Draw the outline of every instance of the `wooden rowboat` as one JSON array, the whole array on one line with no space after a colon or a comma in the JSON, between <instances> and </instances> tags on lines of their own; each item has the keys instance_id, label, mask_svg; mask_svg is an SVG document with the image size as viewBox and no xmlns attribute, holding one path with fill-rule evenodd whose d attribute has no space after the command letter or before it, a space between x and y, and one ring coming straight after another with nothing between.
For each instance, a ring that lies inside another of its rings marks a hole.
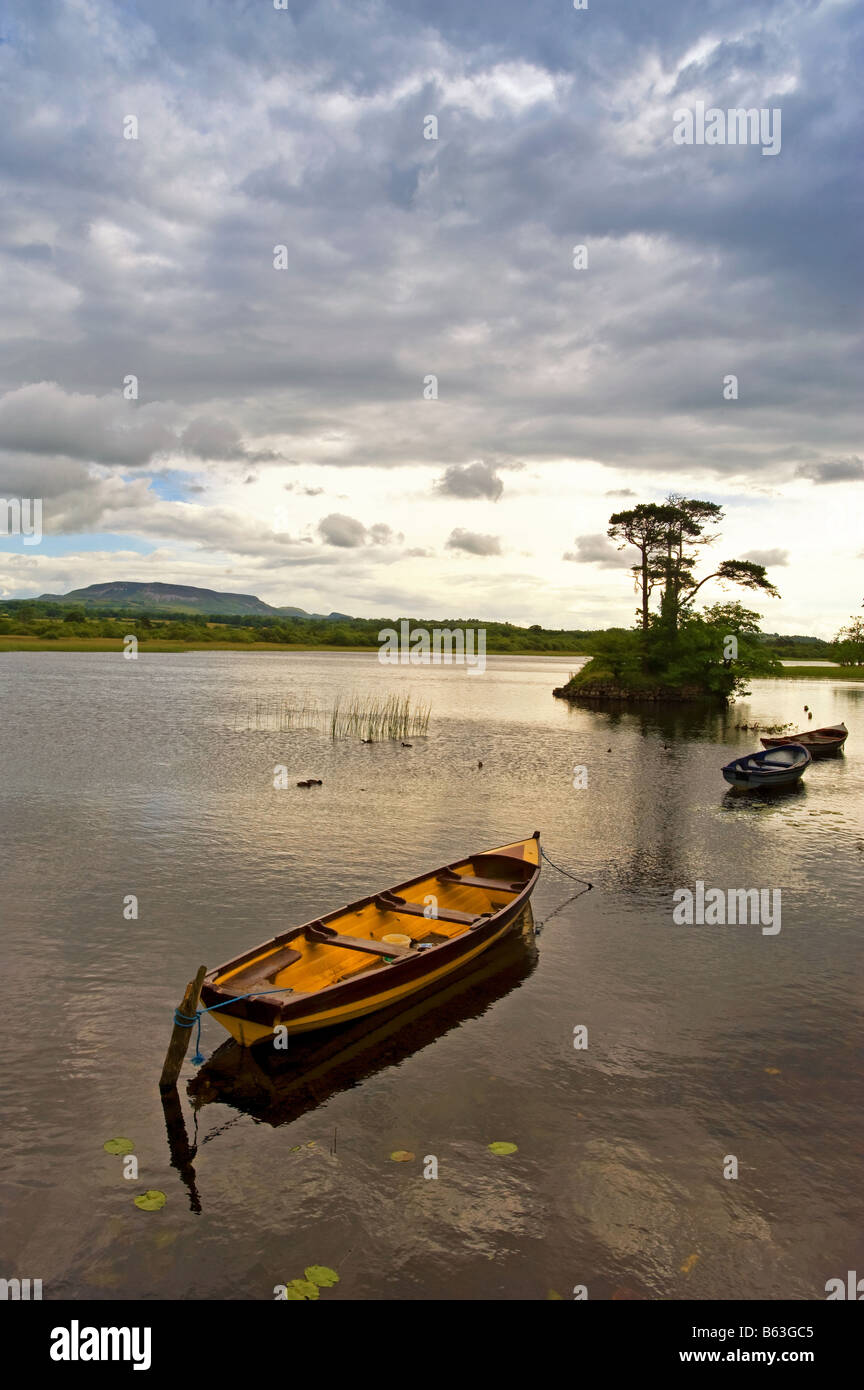
<instances>
[{"instance_id":1,"label":"wooden rowboat","mask_svg":"<svg viewBox=\"0 0 864 1390\"><path fill-rule=\"evenodd\" d=\"M540 871L539 831L530 838L479 853L414 878L287 931L209 972L202 987L201 1000L240 1044L248 1047L271 1037L279 1028L289 1034L304 1033L361 1017L395 1003L443 979L498 941L518 918L536 884Z\"/></svg>"},{"instance_id":2,"label":"wooden rowboat","mask_svg":"<svg viewBox=\"0 0 864 1390\"><path fill-rule=\"evenodd\" d=\"M848 730L843 722L837 725L785 736L777 736L767 737L760 740L765 748L770 748L793 744L798 744L807 748L813 758L820 758L832 755L842 749L848 736Z\"/></svg>"},{"instance_id":3,"label":"wooden rowboat","mask_svg":"<svg viewBox=\"0 0 864 1390\"><path fill-rule=\"evenodd\" d=\"M760 751L735 759L721 769L723 776L733 787L756 788L788 786L798 781L812 760L809 751L799 744L792 743L776 749Z\"/></svg>"}]
</instances>

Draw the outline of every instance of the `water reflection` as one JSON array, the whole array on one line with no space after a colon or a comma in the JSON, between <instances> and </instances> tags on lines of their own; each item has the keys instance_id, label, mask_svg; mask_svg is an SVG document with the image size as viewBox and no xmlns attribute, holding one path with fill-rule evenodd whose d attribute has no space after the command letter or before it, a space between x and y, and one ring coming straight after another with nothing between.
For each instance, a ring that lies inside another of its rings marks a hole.
<instances>
[{"instance_id":1,"label":"water reflection","mask_svg":"<svg viewBox=\"0 0 864 1390\"><path fill-rule=\"evenodd\" d=\"M190 1210L199 1214L202 1208L197 1186L194 1159L197 1153L197 1122L195 1128L195 1142L190 1143L178 1090L174 1087L169 1091L160 1093L165 1117L171 1166L177 1169L189 1193Z\"/></svg>"},{"instance_id":2,"label":"water reflection","mask_svg":"<svg viewBox=\"0 0 864 1390\"><path fill-rule=\"evenodd\" d=\"M807 788L804 779L787 786L748 788L730 787L722 798L722 808L727 811L757 808L762 809L773 806L780 810L783 803L805 798L807 793Z\"/></svg>"},{"instance_id":3,"label":"water reflection","mask_svg":"<svg viewBox=\"0 0 864 1390\"><path fill-rule=\"evenodd\" d=\"M666 742L689 740L722 742L725 736L736 727L737 711L732 707L721 707L712 702L697 702L690 704L660 702L638 706L629 706L619 701L607 700L593 700L563 704L573 717L580 716L583 720L586 712L595 716L594 723L612 735L624 731L654 738L659 735Z\"/></svg>"}]
</instances>

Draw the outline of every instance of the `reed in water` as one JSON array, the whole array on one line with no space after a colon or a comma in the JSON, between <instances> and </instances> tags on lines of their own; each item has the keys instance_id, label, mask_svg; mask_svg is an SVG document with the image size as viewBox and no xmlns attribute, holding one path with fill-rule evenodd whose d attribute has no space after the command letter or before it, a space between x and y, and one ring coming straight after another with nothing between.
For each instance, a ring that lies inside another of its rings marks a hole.
<instances>
[{"instance_id":1,"label":"reed in water","mask_svg":"<svg viewBox=\"0 0 864 1390\"><path fill-rule=\"evenodd\" d=\"M431 711L428 705L412 705L410 695L363 696L355 693L337 693L331 706L322 706L308 693L295 699L258 697L239 703L234 710L233 731L328 731L333 740L356 737L369 742L420 737L427 734Z\"/></svg>"}]
</instances>

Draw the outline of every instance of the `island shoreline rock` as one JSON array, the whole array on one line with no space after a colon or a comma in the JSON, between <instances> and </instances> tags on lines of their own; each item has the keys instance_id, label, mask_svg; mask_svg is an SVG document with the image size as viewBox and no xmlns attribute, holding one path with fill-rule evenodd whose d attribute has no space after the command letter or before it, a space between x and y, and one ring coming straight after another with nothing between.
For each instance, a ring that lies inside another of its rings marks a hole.
<instances>
[{"instance_id":1,"label":"island shoreline rock","mask_svg":"<svg viewBox=\"0 0 864 1390\"><path fill-rule=\"evenodd\" d=\"M600 681L572 689L564 686L553 689L553 696L574 703L584 701L615 701L627 703L694 703L698 702L729 703L725 696L703 691L697 687L687 686L676 688L659 686L640 689L629 688L612 682Z\"/></svg>"}]
</instances>

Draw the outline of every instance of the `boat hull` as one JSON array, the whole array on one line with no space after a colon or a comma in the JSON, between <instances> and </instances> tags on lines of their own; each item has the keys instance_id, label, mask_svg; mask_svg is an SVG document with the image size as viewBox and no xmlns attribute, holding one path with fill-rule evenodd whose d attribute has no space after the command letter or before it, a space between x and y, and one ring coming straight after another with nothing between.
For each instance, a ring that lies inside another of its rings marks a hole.
<instances>
[{"instance_id":1,"label":"boat hull","mask_svg":"<svg viewBox=\"0 0 864 1390\"><path fill-rule=\"evenodd\" d=\"M772 775L729 773L724 768L723 775L725 779L731 786L747 789L788 787L800 781L805 769L801 768L786 774Z\"/></svg>"},{"instance_id":2,"label":"boat hull","mask_svg":"<svg viewBox=\"0 0 864 1390\"><path fill-rule=\"evenodd\" d=\"M249 953L207 974L201 1000L238 1043L247 1048L268 1041L279 1030L282 1035L304 1034L354 1020L410 998L414 993L442 981L466 964L474 960L508 932L520 916L540 875L539 833L532 838L484 852L487 858L507 852L508 860L521 850L525 879L518 892L495 890L485 895L493 908L480 920L430 949L411 951L376 968L364 968L351 977L313 991L282 995L277 990L291 974L276 971L277 991L263 991L229 1003L235 992L244 992L230 978L299 939L311 923L292 930ZM342 922L369 913L375 900L366 898L319 920L317 924ZM427 887L439 870L397 886L391 893L400 894ZM342 953L337 936L318 944L326 951L330 945ZM456 883L448 885L464 897L473 891ZM438 925L434 916L424 922L424 928ZM491 899L506 897L510 899L495 906ZM421 899L403 898L413 906ZM459 861L464 868L472 860ZM405 923L395 924L400 932Z\"/></svg>"},{"instance_id":3,"label":"boat hull","mask_svg":"<svg viewBox=\"0 0 864 1390\"><path fill-rule=\"evenodd\" d=\"M771 789L788 787L797 783L812 760L809 752L802 744L784 744L781 748L761 751L735 759L721 769L723 777L733 787L743 789Z\"/></svg>"},{"instance_id":4,"label":"boat hull","mask_svg":"<svg viewBox=\"0 0 864 1390\"><path fill-rule=\"evenodd\" d=\"M812 758L817 759L833 756L842 750L848 736L848 730L844 724L797 734L762 738L761 743L767 749L795 744L806 747Z\"/></svg>"}]
</instances>

